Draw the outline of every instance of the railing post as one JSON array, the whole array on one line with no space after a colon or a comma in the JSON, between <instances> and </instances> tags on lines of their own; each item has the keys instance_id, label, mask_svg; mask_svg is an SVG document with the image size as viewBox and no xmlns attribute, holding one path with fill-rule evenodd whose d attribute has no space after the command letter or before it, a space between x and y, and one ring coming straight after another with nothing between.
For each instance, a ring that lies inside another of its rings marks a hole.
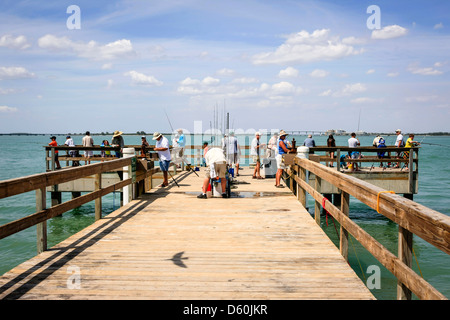
<instances>
[{"instance_id":1,"label":"railing post","mask_svg":"<svg viewBox=\"0 0 450 320\"><path fill-rule=\"evenodd\" d=\"M336 170L339 171L340 171L340 149L337 149L336 152Z\"/></svg>"},{"instance_id":2,"label":"railing post","mask_svg":"<svg viewBox=\"0 0 450 320\"><path fill-rule=\"evenodd\" d=\"M123 188L123 193L122 191L123 197L123 204L125 205L132 201L133 193L133 183L130 183L129 185ZM130 163L130 165L123 167L123 179L125 180L132 177L132 166ZM123 156L124 158L133 157L135 156L135 152L134 148L123 148Z\"/></svg>"},{"instance_id":3,"label":"railing post","mask_svg":"<svg viewBox=\"0 0 450 320\"><path fill-rule=\"evenodd\" d=\"M37 224L37 250L38 254L43 252L47 250L47 223L48 222L44 221L42 222ZM46 209L46 187L42 187L44 188L36 189L36 208L37 212L41 211Z\"/></svg>"},{"instance_id":4,"label":"railing post","mask_svg":"<svg viewBox=\"0 0 450 320\"><path fill-rule=\"evenodd\" d=\"M96 221L101 219L102 217L102 199L101 197L97 197L95 200L95 219ZM102 175L103 174L99 173L95 175L95 184L94 182L95 188L94 186L95 191L100 190L102 187L102 183L101 178L102 180Z\"/></svg>"},{"instance_id":5,"label":"railing post","mask_svg":"<svg viewBox=\"0 0 450 320\"><path fill-rule=\"evenodd\" d=\"M304 188L300 187L299 200L302 205L306 208L306 191ZM306 182L307 172L306 174L306 169L302 167L300 167L299 174L299 176L302 181Z\"/></svg>"},{"instance_id":6,"label":"railing post","mask_svg":"<svg viewBox=\"0 0 450 320\"><path fill-rule=\"evenodd\" d=\"M340 227L340 252L346 261L348 261L348 231L342 227L342 224ZM344 215L348 217L349 215L349 207L350 195L347 193L341 190L341 211Z\"/></svg>"},{"instance_id":7,"label":"railing post","mask_svg":"<svg viewBox=\"0 0 450 320\"><path fill-rule=\"evenodd\" d=\"M306 190L301 187L299 183L297 183L297 195L298 199L303 206L305 209L306 207ZM309 148L304 146L302 146L297 148L297 157L301 159L308 159L309 157ZM306 182L306 169L297 163L298 167L297 173L299 178L303 181Z\"/></svg>"},{"instance_id":8,"label":"railing post","mask_svg":"<svg viewBox=\"0 0 450 320\"><path fill-rule=\"evenodd\" d=\"M409 170L408 175L408 181L409 185L408 188L408 192L409 194L413 194L415 190L414 171L414 165L413 161L414 155L414 151L412 148L411 151L409 153L409 162L408 166Z\"/></svg>"},{"instance_id":9,"label":"railing post","mask_svg":"<svg viewBox=\"0 0 450 320\"><path fill-rule=\"evenodd\" d=\"M289 181L289 186L290 190L294 195L294 177L293 179L294 173L294 165L291 165L289 175L288 177Z\"/></svg>"},{"instance_id":10,"label":"railing post","mask_svg":"<svg viewBox=\"0 0 450 320\"><path fill-rule=\"evenodd\" d=\"M398 258L410 268L412 264L412 256L413 234L409 231L399 226L398 245ZM397 300L411 300L412 295L410 290L402 283L398 281L397 288Z\"/></svg>"},{"instance_id":11,"label":"railing post","mask_svg":"<svg viewBox=\"0 0 450 320\"><path fill-rule=\"evenodd\" d=\"M55 169L55 148L53 147L51 147L51 171L54 171Z\"/></svg>"},{"instance_id":12,"label":"railing post","mask_svg":"<svg viewBox=\"0 0 450 320\"><path fill-rule=\"evenodd\" d=\"M315 200L315 212L314 210L315 216L315 220L318 225L320 225L320 219L321 207L321 203ZM321 178L317 175L315 175L315 191L319 193L321 193Z\"/></svg>"}]
</instances>

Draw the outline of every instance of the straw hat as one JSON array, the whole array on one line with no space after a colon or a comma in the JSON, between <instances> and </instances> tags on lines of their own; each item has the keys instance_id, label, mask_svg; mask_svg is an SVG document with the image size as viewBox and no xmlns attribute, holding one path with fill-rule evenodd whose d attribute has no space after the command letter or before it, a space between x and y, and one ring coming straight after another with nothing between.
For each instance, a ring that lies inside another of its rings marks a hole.
<instances>
[{"instance_id":1,"label":"straw hat","mask_svg":"<svg viewBox=\"0 0 450 320\"><path fill-rule=\"evenodd\" d=\"M160 136L161 138L162 134L158 132L155 132L153 135L153 139L151 140L157 140Z\"/></svg>"},{"instance_id":2,"label":"straw hat","mask_svg":"<svg viewBox=\"0 0 450 320\"><path fill-rule=\"evenodd\" d=\"M279 134L280 138L282 136L287 136L288 134L283 130L281 130Z\"/></svg>"},{"instance_id":3,"label":"straw hat","mask_svg":"<svg viewBox=\"0 0 450 320\"><path fill-rule=\"evenodd\" d=\"M114 131L113 138L119 136L123 134L123 132L119 131Z\"/></svg>"}]
</instances>

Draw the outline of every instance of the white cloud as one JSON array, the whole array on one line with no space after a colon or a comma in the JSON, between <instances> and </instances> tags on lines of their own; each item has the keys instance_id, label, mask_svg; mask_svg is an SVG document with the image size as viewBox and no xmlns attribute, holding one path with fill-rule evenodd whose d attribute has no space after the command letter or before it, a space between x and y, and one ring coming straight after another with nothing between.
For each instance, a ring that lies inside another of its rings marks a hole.
<instances>
[{"instance_id":1,"label":"white cloud","mask_svg":"<svg viewBox=\"0 0 450 320\"><path fill-rule=\"evenodd\" d=\"M405 101L409 103L417 103L415 102L421 103L433 101L435 101L440 97L436 95L429 95L427 96L417 96L409 97L405 98Z\"/></svg>"},{"instance_id":2,"label":"white cloud","mask_svg":"<svg viewBox=\"0 0 450 320\"><path fill-rule=\"evenodd\" d=\"M6 47L16 49L26 49L30 47L31 46L28 42L26 37L22 35L18 36L14 38L13 36L9 35L3 35L0 39L0 47Z\"/></svg>"},{"instance_id":3,"label":"white cloud","mask_svg":"<svg viewBox=\"0 0 450 320\"><path fill-rule=\"evenodd\" d=\"M147 75L146 75L133 70L128 72L124 73L125 76L130 76L133 84L138 85L158 86L162 86L163 84L164 83L158 80L153 76L149 75Z\"/></svg>"},{"instance_id":4,"label":"white cloud","mask_svg":"<svg viewBox=\"0 0 450 320\"><path fill-rule=\"evenodd\" d=\"M107 82L107 88L108 90L112 88L114 85L115 84L113 80L112 79L108 79Z\"/></svg>"},{"instance_id":5,"label":"white cloud","mask_svg":"<svg viewBox=\"0 0 450 320\"><path fill-rule=\"evenodd\" d=\"M400 37L406 35L408 32L408 30L398 25L390 25L378 30L376 29L372 31L371 39L388 39Z\"/></svg>"},{"instance_id":6,"label":"white cloud","mask_svg":"<svg viewBox=\"0 0 450 320\"><path fill-rule=\"evenodd\" d=\"M400 74L397 72L391 72L386 75L389 77L396 77Z\"/></svg>"},{"instance_id":7,"label":"white cloud","mask_svg":"<svg viewBox=\"0 0 450 320\"><path fill-rule=\"evenodd\" d=\"M323 91L323 92L318 95L320 96L330 96L332 94L332 90L331 89L327 89L329 90Z\"/></svg>"},{"instance_id":8,"label":"white cloud","mask_svg":"<svg viewBox=\"0 0 450 320\"><path fill-rule=\"evenodd\" d=\"M130 40L123 39L103 45L99 45L96 41L89 41L88 43L80 42L74 42L66 37L58 37L48 34L39 39L38 42L39 47L53 51L60 51L73 53L80 57L92 59L96 60L113 59L128 56L134 54L133 47Z\"/></svg>"},{"instance_id":9,"label":"white cloud","mask_svg":"<svg viewBox=\"0 0 450 320\"><path fill-rule=\"evenodd\" d=\"M344 86L341 90L337 91L334 93L333 94L334 97L340 97L349 96L354 94L363 92L367 90L367 87L363 84L359 83L356 83L352 84L348 84Z\"/></svg>"},{"instance_id":10,"label":"white cloud","mask_svg":"<svg viewBox=\"0 0 450 320\"><path fill-rule=\"evenodd\" d=\"M177 90L178 93L190 95L207 94L216 94L220 92L221 88L219 87L220 79L215 78L208 76L203 79L204 80L193 79L189 77L186 78L180 82L180 85Z\"/></svg>"},{"instance_id":11,"label":"white cloud","mask_svg":"<svg viewBox=\"0 0 450 320\"><path fill-rule=\"evenodd\" d=\"M259 81L258 79L251 77L242 77L240 78L236 78L232 80L232 83L245 84L258 83Z\"/></svg>"},{"instance_id":12,"label":"white cloud","mask_svg":"<svg viewBox=\"0 0 450 320\"><path fill-rule=\"evenodd\" d=\"M295 92L295 87L292 83L284 81L272 85L271 89L272 89L274 94L279 95L290 94Z\"/></svg>"},{"instance_id":13,"label":"white cloud","mask_svg":"<svg viewBox=\"0 0 450 320\"><path fill-rule=\"evenodd\" d=\"M10 113L17 112L18 110L17 108L13 107L4 106L0 106L0 113Z\"/></svg>"},{"instance_id":14,"label":"white cloud","mask_svg":"<svg viewBox=\"0 0 450 320\"><path fill-rule=\"evenodd\" d=\"M413 74L416 74L430 76L434 76L443 74L443 72L439 70L435 69L434 69L431 67L427 67L423 68L419 67L417 63L416 63L409 65L408 70L410 72Z\"/></svg>"},{"instance_id":15,"label":"white cloud","mask_svg":"<svg viewBox=\"0 0 450 320\"><path fill-rule=\"evenodd\" d=\"M4 95L11 94L18 92L18 90L14 89L4 89L0 88L0 95Z\"/></svg>"},{"instance_id":16,"label":"white cloud","mask_svg":"<svg viewBox=\"0 0 450 320\"><path fill-rule=\"evenodd\" d=\"M440 29L444 28L444 26L442 22L439 23L434 26L434 29Z\"/></svg>"},{"instance_id":17,"label":"white cloud","mask_svg":"<svg viewBox=\"0 0 450 320\"><path fill-rule=\"evenodd\" d=\"M35 77L35 73L29 72L26 68L22 67L0 67L0 80L7 79L14 79L31 78Z\"/></svg>"},{"instance_id":18,"label":"white cloud","mask_svg":"<svg viewBox=\"0 0 450 320\"><path fill-rule=\"evenodd\" d=\"M384 100L381 98L380 98L361 97L357 98L350 100L351 103L356 104L369 104L382 103Z\"/></svg>"},{"instance_id":19,"label":"white cloud","mask_svg":"<svg viewBox=\"0 0 450 320\"><path fill-rule=\"evenodd\" d=\"M298 77L299 73L300 72L296 69L292 67L288 67L285 69L279 71L278 77L283 78L293 78Z\"/></svg>"},{"instance_id":20,"label":"white cloud","mask_svg":"<svg viewBox=\"0 0 450 320\"><path fill-rule=\"evenodd\" d=\"M329 75L329 72L324 70L318 69L313 70L309 75L312 77L317 78L323 78Z\"/></svg>"},{"instance_id":21,"label":"white cloud","mask_svg":"<svg viewBox=\"0 0 450 320\"><path fill-rule=\"evenodd\" d=\"M361 38L357 38L352 36L351 37L347 37L342 39L342 43L352 45L356 45L365 44L367 42L366 39Z\"/></svg>"},{"instance_id":22,"label":"white cloud","mask_svg":"<svg viewBox=\"0 0 450 320\"><path fill-rule=\"evenodd\" d=\"M274 51L270 52L261 53L253 56L252 60L254 64L276 64L299 63L305 63L325 60L326 61L333 60L362 53L362 50L357 50L352 46L344 43L337 37L331 37L329 28L328 29L316 30L311 34L306 31L302 31L288 36L285 42Z\"/></svg>"},{"instance_id":23,"label":"white cloud","mask_svg":"<svg viewBox=\"0 0 450 320\"><path fill-rule=\"evenodd\" d=\"M216 72L218 74L216 75L223 76L233 76L235 75L235 71L231 69L226 68L222 68L224 69L221 69Z\"/></svg>"},{"instance_id":24,"label":"white cloud","mask_svg":"<svg viewBox=\"0 0 450 320\"><path fill-rule=\"evenodd\" d=\"M370 69L365 73L367 74L371 74L375 73L375 69Z\"/></svg>"},{"instance_id":25,"label":"white cloud","mask_svg":"<svg viewBox=\"0 0 450 320\"><path fill-rule=\"evenodd\" d=\"M178 94L191 95L193 100L197 103L201 100L209 101L212 99L218 100L224 98L230 98L235 100L240 99L243 101L251 99L252 103L250 105L254 106L258 105L263 101L274 103L278 103L281 101L290 101L294 96L305 93L304 89L289 82L283 81L273 84L263 83L258 86L251 85L259 81L253 78L243 78L235 79L227 83L223 83L216 79L209 77L204 78L203 80L195 79L188 77L181 81L177 90Z\"/></svg>"},{"instance_id":26,"label":"white cloud","mask_svg":"<svg viewBox=\"0 0 450 320\"><path fill-rule=\"evenodd\" d=\"M209 77L205 77L202 81L202 84L206 86L215 86L219 84L220 82L220 80L216 78L211 77L207 76Z\"/></svg>"}]
</instances>

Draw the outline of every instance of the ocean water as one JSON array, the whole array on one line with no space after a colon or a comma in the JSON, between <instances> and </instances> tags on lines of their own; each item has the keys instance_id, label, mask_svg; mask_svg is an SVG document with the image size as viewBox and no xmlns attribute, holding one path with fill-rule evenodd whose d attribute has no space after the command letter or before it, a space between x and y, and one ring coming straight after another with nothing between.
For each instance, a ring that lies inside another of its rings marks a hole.
<instances>
[{"instance_id":1,"label":"ocean water","mask_svg":"<svg viewBox=\"0 0 450 320\"><path fill-rule=\"evenodd\" d=\"M414 201L447 215L450 215L450 199L448 195L450 188L450 168L447 163L450 156L450 136L416 136L414 140L423 141L419 154L419 193L414 196ZM0 156L0 180L5 180L45 172L45 146L50 142L49 135L0 135L0 145L2 149ZM448 298L450 298L450 256L437 249L418 237L414 235L414 246L413 269ZM397 242L398 226L352 197L350 203L350 217L392 253L397 254ZM371 266L379 266L381 274L381 288L371 290L377 299L386 300L396 299L397 279L374 258L354 239L350 236L349 251L349 264L365 284L373 273L367 269ZM0 240L0 275L28 259L36 255L36 226ZM94 203L91 202L48 221L48 246L51 247L94 222ZM35 192L31 192L0 200L0 226L35 212ZM322 228L337 246L339 242L336 230L340 226L329 216L327 225L324 215L321 220ZM119 194L110 194L102 198L103 208L102 216L106 216L119 206ZM199 145L204 141L208 141L210 145L217 145L221 137L193 135L187 137L188 143ZM126 145L139 145L141 140L140 135L124 135ZM254 136L251 135L237 135L240 145L249 145ZM361 146L371 146L374 136L360 136ZM348 136L335 136L337 145L347 145ZM316 145L326 145L327 136L315 136ZM104 139L111 141L111 136L103 136L93 135L96 146ZM295 138L299 147L307 136L296 135L288 138ZM394 145L395 135L385 137L387 145ZM312 198L308 195L308 206L312 214L314 205ZM82 136L76 134L73 138L76 145L80 145ZM57 144L63 144L66 136L57 136ZM63 201L69 200L70 194L63 194ZM265 142L271 137L266 135L261 138ZM152 144L151 135L146 139ZM246 163L241 159L241 165Z\"/></svg>"}]
</instances>

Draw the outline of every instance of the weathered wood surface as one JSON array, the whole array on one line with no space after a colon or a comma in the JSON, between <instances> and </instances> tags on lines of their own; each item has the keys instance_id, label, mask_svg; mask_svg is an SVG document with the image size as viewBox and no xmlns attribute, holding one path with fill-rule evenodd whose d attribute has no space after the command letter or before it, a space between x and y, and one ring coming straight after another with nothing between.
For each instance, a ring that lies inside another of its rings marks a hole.
<instances>
[{"instance_id":1,"label":"weathered wood surface","mask_svg":"<svg viewBox=\"0 0 450 320\"><path fill-rule=\"evenodd\" d=\"M205 173L200 172L200 178L192 173L178 180L179 188L172 182L169 188L154 190L105 217L51 249L23 263L0 277L0 298L5 299L368 299L375 299L314 220L287 188L281 189L274 188L274 179L258 180L251 179L250 169L246 168L238 179L237 189L232 190L233 198L196 199Z\"/></svg>"}]
</instances>

